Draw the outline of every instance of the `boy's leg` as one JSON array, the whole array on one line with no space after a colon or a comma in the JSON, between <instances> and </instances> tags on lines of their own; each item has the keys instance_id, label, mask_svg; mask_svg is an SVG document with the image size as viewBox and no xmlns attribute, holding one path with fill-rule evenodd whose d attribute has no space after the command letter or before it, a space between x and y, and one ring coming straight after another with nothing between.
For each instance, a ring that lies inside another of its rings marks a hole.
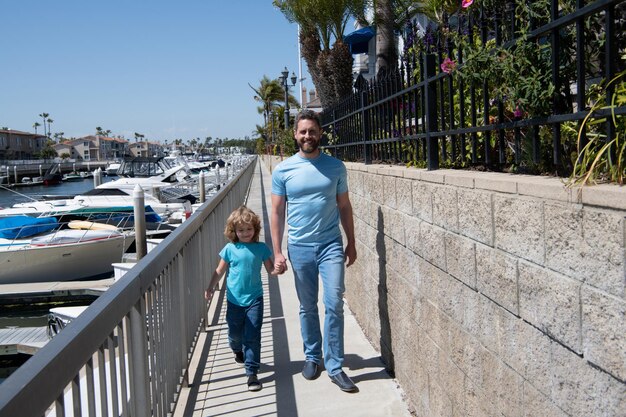
<instances>
[{"instance_id":1,"label":"boy's leg","mask_svg":"<svg viewBox=\"0 0 626 417\"><path fill-rule=\"evenodd\" d=\"M242 351L242 341L245 321L246 307L242 307L227 301L227 308L226 319L228 327L228 339L230 348L236 353Z\"/></svg>"},{"instance_id":2,"label":"boy's leg","mask_svg":"<svg viewBox=\"0 0 626 417\"><path fill-rule=\"evenodd\" d=\"M340 240L325 246L320 252L319 267L321 279L323 286L323 300L325 307L324 340L323 345L325 367L329 376L333 376L341 372L344 359L344 328L343 297L345 290L344 277L345 273L344 260L344 254L342 242Z\"/></svg>"},{"instance_id":3,"label":"boy's leg","mask_svg":"<svg viewBox=\"0 0 626 417\"><path fill-rule=\"evenodd\" d=\"M243 348L246 372L248 376L257 374L260 365L261 355L261 330L263 319L263 313L264 309L263 302L263 297L258 297L250 306L246 307L245 323L243 333Z\"/></svg>"}]
</instances>

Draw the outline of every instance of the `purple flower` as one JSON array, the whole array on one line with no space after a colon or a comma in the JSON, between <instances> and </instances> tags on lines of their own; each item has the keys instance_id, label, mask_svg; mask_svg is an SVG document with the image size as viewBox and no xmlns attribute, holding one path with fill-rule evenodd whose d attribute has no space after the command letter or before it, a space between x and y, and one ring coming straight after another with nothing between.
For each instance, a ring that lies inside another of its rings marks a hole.
<instances>
[{"instance_id":1,"label":"purple flower","mask_svg":"<svg viewBox=\"0 0 626 417\"><path fill-rule=\"evenodd\" d=\"M462 3L462 8L466 9L467 8L473 4L473 0L463 0Z\"/></svg>"},{"instance_id":2,"label":"purple flower","mask_svg":"<svg viewBox=\"0 0 626 417\"><path fill-rule=\"evenodd\" d=\"M513 113L514 117L517 118L522 118L524 113L523 112L520 108L521 107L517 106Z\"/></svg>"}]
</instances>

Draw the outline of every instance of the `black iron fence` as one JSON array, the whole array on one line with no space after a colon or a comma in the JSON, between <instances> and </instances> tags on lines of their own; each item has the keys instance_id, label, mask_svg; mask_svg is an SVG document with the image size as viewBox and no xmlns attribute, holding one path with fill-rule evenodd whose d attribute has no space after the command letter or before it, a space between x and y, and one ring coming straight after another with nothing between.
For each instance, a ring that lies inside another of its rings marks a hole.
<instances>
[{"instance_id":1,"label":"black iron fence","mask_svg":"<svg viewBox=\"0 0 626 417\"><path fill-rule=\"evenodd\" d=\"M578 147L587 144L587 130L580 128L590 111L602 122L594 125L594 136L600 135L608 141L616 135L615 115L626 115L626 105L614 102L613 87L602 89L596 85L612 79L626 68L626 0L572 1L483 1L480 6L464 0L450 16L444 14L438 25L429 26L424 32L410 22L404 34L404 51L399 69L368 81L359 75L352 95L322 113L322 122L326 135L325 147L342 160L370 163L399 163L430 168L480 166L498 170L509 169L525 172L555 172L568 175L578 155ZM599 100L606 102L605 108L592 107Z\"/></svg>"}]
</instances>

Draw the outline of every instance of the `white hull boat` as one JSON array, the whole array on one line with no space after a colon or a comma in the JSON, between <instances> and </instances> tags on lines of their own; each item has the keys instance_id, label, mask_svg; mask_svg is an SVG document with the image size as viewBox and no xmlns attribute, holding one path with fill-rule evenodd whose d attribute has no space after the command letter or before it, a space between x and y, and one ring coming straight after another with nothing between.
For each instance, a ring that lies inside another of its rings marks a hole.
<instances>
[{"instance_id":1,"label":"white hull boat","mask_svg":"<svg viewBox=\"0 0 626 417\"><path fill-rule=\"evenodd\" d=\"M113 230L80 230L64 229L25 239L0 239L0 284L63 281L79 280L93 277L104 276L113 272L112 263L120 262L124 253L134 241L134 235Z\"/></svg>"}]
</instances>

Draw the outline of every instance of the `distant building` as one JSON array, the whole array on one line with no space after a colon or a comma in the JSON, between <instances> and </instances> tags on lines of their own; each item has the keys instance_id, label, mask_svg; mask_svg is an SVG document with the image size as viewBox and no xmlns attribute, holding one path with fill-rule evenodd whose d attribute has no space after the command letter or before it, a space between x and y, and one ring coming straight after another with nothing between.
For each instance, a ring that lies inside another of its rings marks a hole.
<instances>
[{"instance_id":1,"label":"distant building","mask_svg":"<svg viewBox=\"0 0 626 417\"><path fill-rule=\"evenodd\" d=\"M72 159L88 161L91 160L109 160L122 158L129 154L128 147L128 141L118 138L111 138L98 135L90 135L84 137L63 142L53 146L58 156L65 154L69 154Z\"/></svg>"},{"instance_id":2,"label":"distant building","mask_svg":"<svg viewBox=\"0 0 626 417\"><path fill-rule=\"evenodd\" d=\"M33 159L38 157L38 155L45 146L48 139L45 136L36 134L9 129L5 130L0 128L0 159Z\"/></svg>"},{"instance_id":3,"label":"distant building","mask_svg":"<svg viewBox=\"0 0 626 417\"><path fill-rule=\"evenodd\" d=\"M307 99L307 91L306 87L302 87L302 95L303 99L302 108L305 109L312 110L319 113L323 110L320 99L315 90L308 91L309 95Z\"/></svg>"},{"instance_id":4,"label":"distant building","mask_svg":"<svg viewBox=\"0 0 626 417\"><path fill-rule=\"evenodd\" d=\"M128 144L128 149L131 156L138 157L157 157L164 156L165 154L163 147L160 143L145 141Z\"/></svg>"}]
</instances>

